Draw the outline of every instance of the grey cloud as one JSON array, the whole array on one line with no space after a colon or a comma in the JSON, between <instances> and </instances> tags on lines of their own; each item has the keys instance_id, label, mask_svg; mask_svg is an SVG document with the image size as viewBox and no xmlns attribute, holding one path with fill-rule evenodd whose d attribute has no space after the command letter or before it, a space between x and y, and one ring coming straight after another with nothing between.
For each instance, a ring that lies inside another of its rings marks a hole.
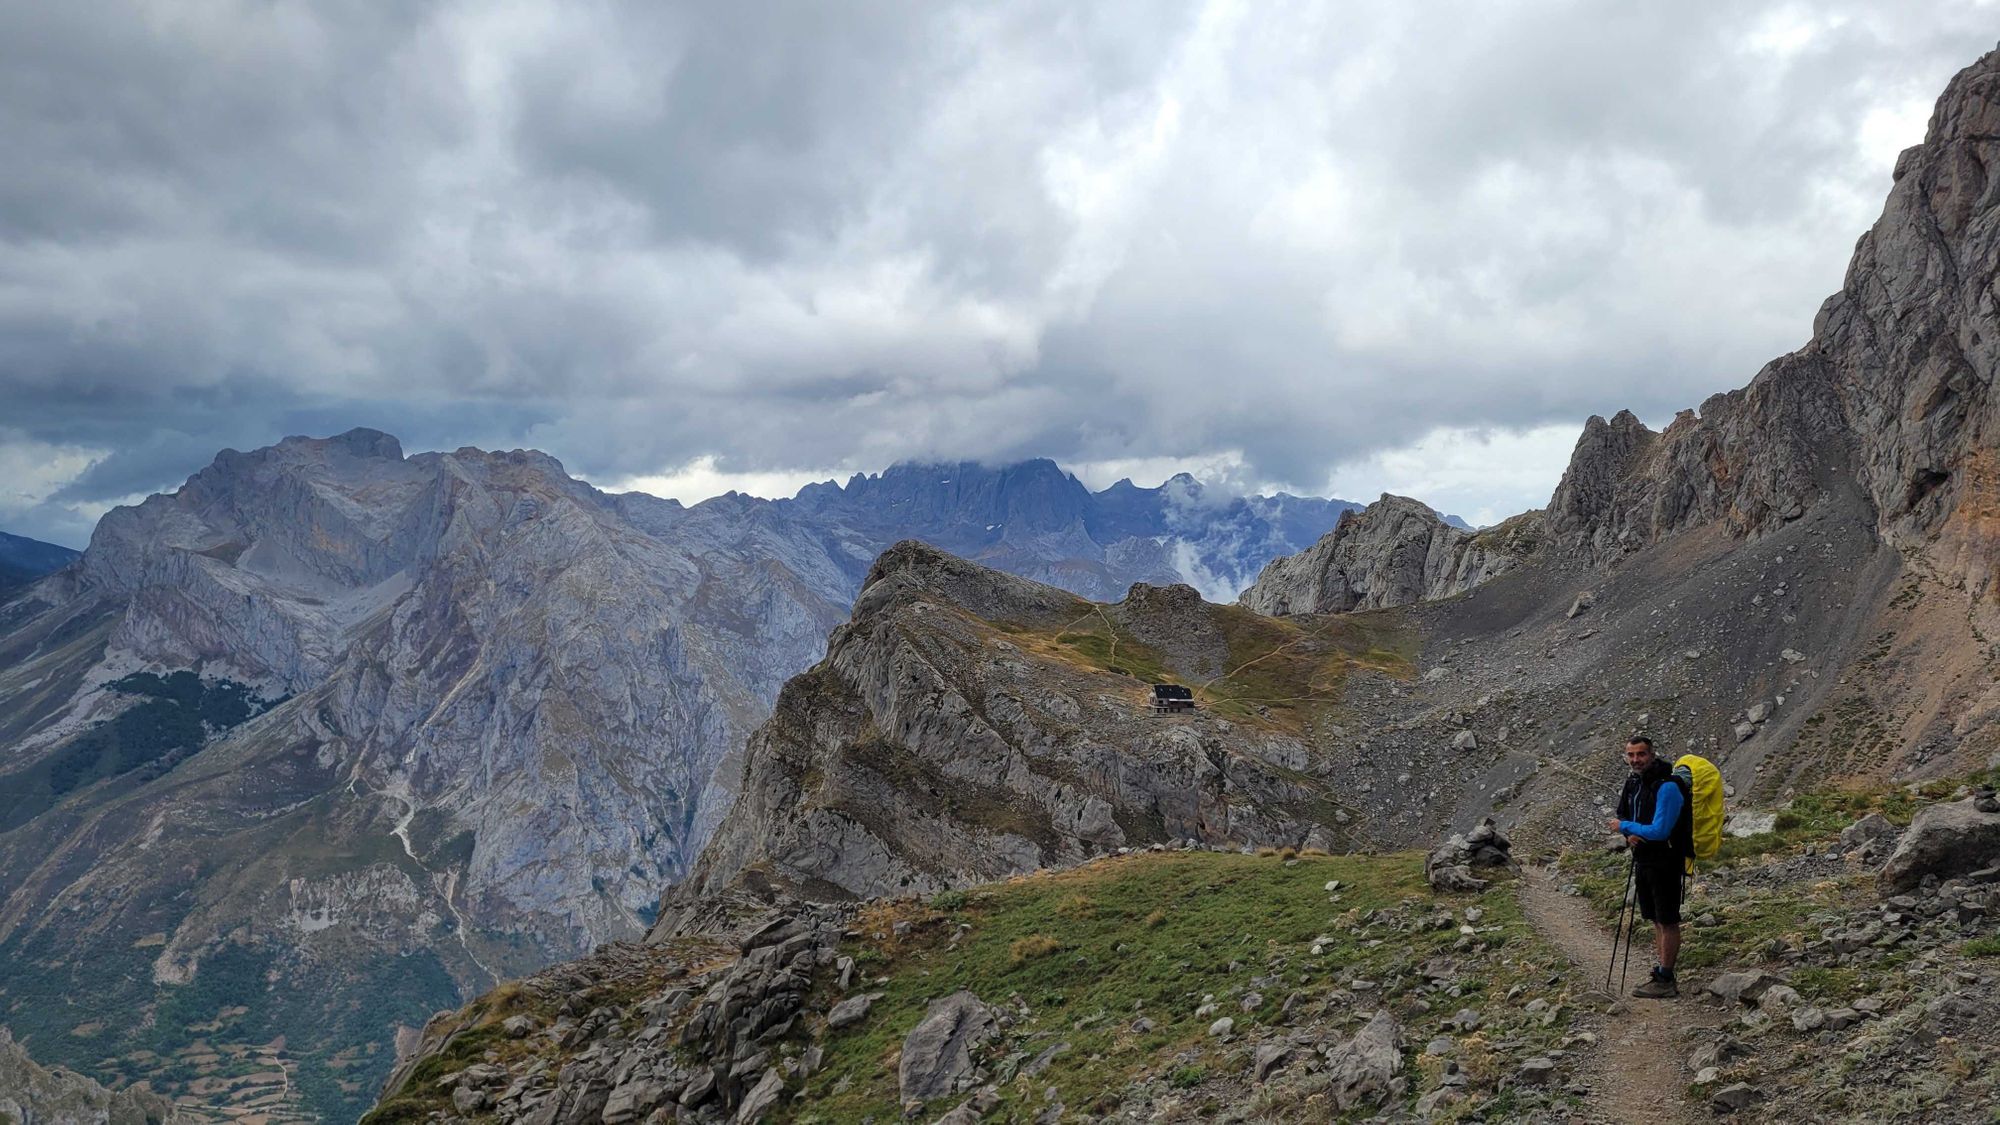
<instances>
[{"instance_id":1,"label":"grey cloud","mask_svg":"<svg viewBox=\"0 0 2000 1125\"><path fill-rule=\"evenodd\" d=\"M1334 466L1413 441L1435 426L1526 427L1629 407L1658 418L1733 384L1800 340L1887 184L1889 155L1856 140L1869 114L1923 104L1992 40L1978 6L1946 2L1913 21L1902 4L1478 5L962 4L190 5L105 1L0 10L0 381L0 433L107 452L17 527L75 525L74 506L173 484L219 448L369 423L398 433L410 448L538 443L593 480L662 471L709 454L727 468L878 467L898 457L1140 459L1242 451L1245 479L1317 489Z\"/></svg>"}]
</instances>

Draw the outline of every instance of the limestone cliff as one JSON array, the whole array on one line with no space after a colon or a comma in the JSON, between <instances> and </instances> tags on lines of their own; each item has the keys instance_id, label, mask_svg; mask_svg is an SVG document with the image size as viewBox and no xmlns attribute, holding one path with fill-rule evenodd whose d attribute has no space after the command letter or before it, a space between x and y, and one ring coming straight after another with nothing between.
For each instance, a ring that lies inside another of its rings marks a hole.
<instances>
[{"instance_id":1,"label":"limestone cliff","mask_svg":"<svg viewBox=\"0 0 2000 1125\"><path fill-rule=\"evenodd\" d=\"M1737 535L1758 535L1799 517L1846 481L1854 481L1873 505L1876 529L1889 543L1923 553L1938 572L1990 601L2000 539L2000 400L1993 388L2000 357L2000 310L1992 288L2000 259L2000 175L2000 66L1990 54L1955 77L1937 104L1924 141L1900 155L1883 214L1858 243L1842 288L1823 304L1805 346L1768 364L1745 388L1712 397L1656 435L1627 413L1590 421L1548 510L1551 531L1561 541L1601 562L1691 527L1718 521Z\"/></svg>"},{"instance_id":2,"label":"limestone cliff","mask_svg":"<svg viewBox=\"0 0 2000 1125\"><path fill-rule=\"evenodd\" d=\"M1854 488L1868 502L1877 535L1969 594L1982 614L1994 614L2000 547L2000 402L1993 389L2000 358L2000 307L1993 294L2000 261L2000 175L2000 65L1991 53L1955 77L1937 104L1924 141L1900 155L1883 214L1858 243L1842 288L1822 305L1804 346L1767 364L1745 387L1713 396L1656 434L1628 411L1589 419L1545 512L1516 518L1547 538L1551 551L1588 566L1604 566L1682 532L1713 525L1735 538L1763 536ZM1274 560L1244 596L1244 604L1269 612L1329 612L1449 596L1506 570L1510 556L1444 533L1433 512L1387 496L1304 553Z\"/></svg>"},{"instance_id":3,"label":"limestone cliff","mask_svg":"<svg viewBox=\"0 0 2000 1125\"><path fill-rule=\"evenodd\" d=\"M1335 528L1308 550L1271 561L1239 599L1243 606L1265 614L1334 613L1390 607L1451 596L1477 586L1514 567L1533 543L1505 532L1481 534L1452 526L1428 506L1409 498L1386 494L1364 510L1345 514Z\"/></svg>"}]
</instances>

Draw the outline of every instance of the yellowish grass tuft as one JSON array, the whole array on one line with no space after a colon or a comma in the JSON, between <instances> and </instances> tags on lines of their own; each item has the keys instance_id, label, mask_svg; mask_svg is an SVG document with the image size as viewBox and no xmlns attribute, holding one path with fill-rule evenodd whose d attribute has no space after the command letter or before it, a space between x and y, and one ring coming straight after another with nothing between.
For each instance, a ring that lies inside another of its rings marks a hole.
<instances>
[{"instance_id":1,"label":"yellowish grass tuft","mask_svg":"<svg viewBox=\"0 0 2000 1125\"><path fill-rule=\"evenodd\" d=\"M1096 910L1096 904L1089 896L1079 893L1071 893L1060 900L1055 907L1057 913L1066 919L1081 920L1092 917Z\"/></svg>"},{"instance_id":2,"label":"yellowish grass tuft","mask_svg":"<svg viewBox=\"0 0 2000 1125\"><path fill-rule=\"evenodd\" d=\"M1055 938L1040 934L1034 934L1017 939L1009 945L1009 958L1011 964L1018 965L1055 953L1061 948L1061 944Z\"/></svg>"}]
</instances>

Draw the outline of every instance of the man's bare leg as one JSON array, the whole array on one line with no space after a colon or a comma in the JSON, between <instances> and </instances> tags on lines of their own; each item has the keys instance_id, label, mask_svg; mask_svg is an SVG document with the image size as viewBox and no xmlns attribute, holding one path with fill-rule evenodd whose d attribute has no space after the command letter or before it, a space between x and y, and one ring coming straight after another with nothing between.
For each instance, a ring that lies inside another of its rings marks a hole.
<instances>
[{"instance_id":1,"label":"man's bare leg","mask_svg":"<svg viewBox=\"0 0 2000 1125\"><path fill-rule=\"evenodd\" d=\"M1674 970L1681 942L1681 926L1655 923L1655 939L1657 963L1670 973Z\"/></svg>"}]
</instances>

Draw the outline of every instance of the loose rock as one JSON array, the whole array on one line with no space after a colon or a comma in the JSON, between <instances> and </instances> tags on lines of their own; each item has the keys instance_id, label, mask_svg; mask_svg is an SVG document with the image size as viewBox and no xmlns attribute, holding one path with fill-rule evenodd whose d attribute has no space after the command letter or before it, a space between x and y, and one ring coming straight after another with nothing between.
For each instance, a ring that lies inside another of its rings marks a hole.
<instances>
[{"instance_id":1,"label":"loose rock","mask_svg":"<svg viewBox=\"0 0 2000 1125\"><path fill-rule=\"evenodd\" d=\"M960 1082L973 1071L972 1052L985 1043L998 1029L992 1011L969 991L960 991L930 1003L925 1016L904 1039L898 1070L899 1091L903 1099L924 1102L956 1092Z\"/></svg>"}]
</instances>

